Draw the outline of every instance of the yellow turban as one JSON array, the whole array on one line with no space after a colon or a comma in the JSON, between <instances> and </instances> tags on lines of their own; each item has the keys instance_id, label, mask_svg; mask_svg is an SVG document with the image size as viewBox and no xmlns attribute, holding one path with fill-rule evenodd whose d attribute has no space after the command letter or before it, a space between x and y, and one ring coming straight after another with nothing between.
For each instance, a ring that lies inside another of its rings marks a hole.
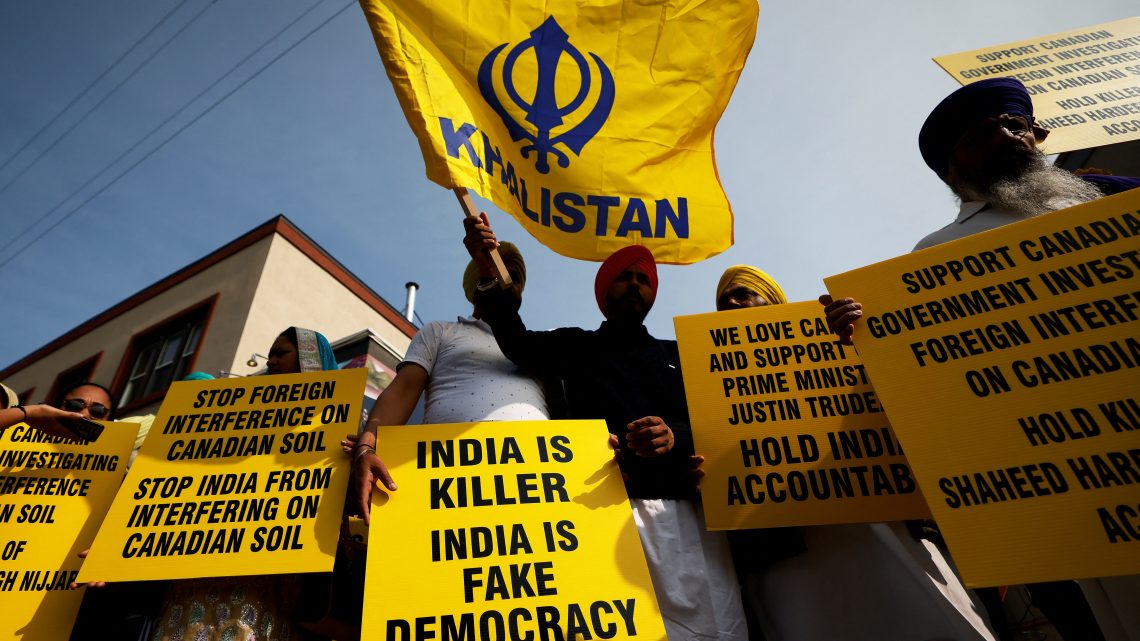
<instances>
[{"instance_id":1,"label":"yellow turban","mask_svg":"<svg viewBox=\"0 0 1140 641\"><path fill-rule=\"evenodd\" d=\"M770 304L783 304L788 302L785 294L779 284L766 273L754 267L746 265L736 265L727 269L721 277L716 290L716 297L717 301L733 284L746 287L762 296Z\"/></svg>"},{"instance_id":2,"label":"yellow turban","mask_svg":"<svg viewBox=\"0 0 1140 641\"><path fill-rule=\"evenodd\" d=\"M515 268L520 276L521 284L525 285L526 277L526 267L520 252L514 244L507 242L500 242L498 248L501 257L508 270ZM468 301L474 303L475 289L480 276L478 268L473 259L467 266L464 273L462 284L465 295Z\"/></svg>"}]
</instances>

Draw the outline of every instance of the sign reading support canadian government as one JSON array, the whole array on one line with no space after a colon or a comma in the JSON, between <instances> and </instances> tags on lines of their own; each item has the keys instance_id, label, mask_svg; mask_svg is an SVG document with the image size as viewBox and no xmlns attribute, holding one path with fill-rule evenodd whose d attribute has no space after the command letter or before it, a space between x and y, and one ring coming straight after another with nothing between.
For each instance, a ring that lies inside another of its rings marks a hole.
<instances>
[{"instance_id":1,"label":"sign reading support canadian government","mask_svg":"<svg viewBox=\"0 0 1140 641\"><path fill-rule=\"evenodd\" d=\"M824 279L834 297L852 296L863 304L863 317L853 339L967 585L998 585L1140 573L1140 287L1140 190L1131 190Z\"/></svg>"},{"instance_id":2,"label":"sign reading support canadian government","mask_svg":"<svg viewBox=\"0 0 1140 641\"><path fill-rule=\"evenodd\" d=\"M936 62L960 83L966 84L990 77L1014 77L1023 82L1032 98L1037 122L1051 132L1041 149L1049 154L1108 145L1140 139L1140 16L1107 23L935 58Z\"/></svg>"}]
</instances>

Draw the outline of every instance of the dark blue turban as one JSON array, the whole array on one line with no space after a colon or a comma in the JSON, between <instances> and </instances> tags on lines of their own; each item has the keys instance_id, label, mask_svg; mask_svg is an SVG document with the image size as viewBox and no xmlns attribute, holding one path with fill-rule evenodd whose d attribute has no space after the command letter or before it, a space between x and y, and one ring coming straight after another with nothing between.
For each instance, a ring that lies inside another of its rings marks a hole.
<instances>
[{"instance_id":1,"label":"dark blue turban","mask_svg":"<svg viewBox=\"0 0 1140 641\"><path fill-rule=\"evenodd\" d=\"M949 164L956 145L967 128L981 120L1005 114L1025 116L1032 122L1033 110L1031 99L1024 85L1018 79L1002 77L982 80L963 86L942 100L927 118L919 133L919 147L925 163L944 181L949 172Z\"/></svg>"}]
</instances>

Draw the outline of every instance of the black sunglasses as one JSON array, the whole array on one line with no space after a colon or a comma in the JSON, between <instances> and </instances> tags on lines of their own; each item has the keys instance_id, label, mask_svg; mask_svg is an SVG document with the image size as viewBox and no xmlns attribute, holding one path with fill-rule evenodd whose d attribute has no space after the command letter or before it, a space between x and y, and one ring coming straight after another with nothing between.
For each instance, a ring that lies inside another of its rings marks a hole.
<instances>
[{"instance_id":1,"label":"black sunglasses","mask_svg":"<svg viewBox=\"0 0 1140 641\"><path fill-rule=\"evenodd\" d=\"M62 401L62 409L73 412L79 412L86 408L93 419L102 419L108 416L110 412L109 408L100 403L91 403L89 406L85 399L77 398L70 398Z\"/></svg>"},{"instance_id":2,"label":"black sunglasses","mask_svg":"<svg viewBox=\"0 0 1140 641\"><path fill-rule=\"evenodd\" d=\"M1033 118L1019 115L1003 114L983 119L973 124L963 132L959 139L959 143L973 144L990 135L999 128L1003 128L1016 136L1033 135Z\"/></svg>"}]
</instances>

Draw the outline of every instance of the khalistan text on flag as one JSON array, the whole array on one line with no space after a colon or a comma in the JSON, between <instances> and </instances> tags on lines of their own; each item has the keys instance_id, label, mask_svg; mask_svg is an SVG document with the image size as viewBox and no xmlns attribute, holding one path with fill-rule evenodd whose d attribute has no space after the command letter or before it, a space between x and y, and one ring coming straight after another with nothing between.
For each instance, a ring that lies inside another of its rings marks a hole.
<instances>
[{"instance_id":1,"label":"khalistan text on flag","mask_svg":"<svg viewBox=\"0 0 1140 641\"><path fill-rule=\"evenodd\" d=\"M599 261L623 246L643 243L661 263L693 263L726 250L733 243L733 214L717 174L713 145L714 129L728 102L755 37L758 8L755 0L715 0L688 2L635 2L608 0L587 3L565 0L491 3L466 0L361 0L384 64L406 116L421 146L429 179L444 187L468 187L510 213L538 240L564 256Z\"/></svg>"}]
</instances>

